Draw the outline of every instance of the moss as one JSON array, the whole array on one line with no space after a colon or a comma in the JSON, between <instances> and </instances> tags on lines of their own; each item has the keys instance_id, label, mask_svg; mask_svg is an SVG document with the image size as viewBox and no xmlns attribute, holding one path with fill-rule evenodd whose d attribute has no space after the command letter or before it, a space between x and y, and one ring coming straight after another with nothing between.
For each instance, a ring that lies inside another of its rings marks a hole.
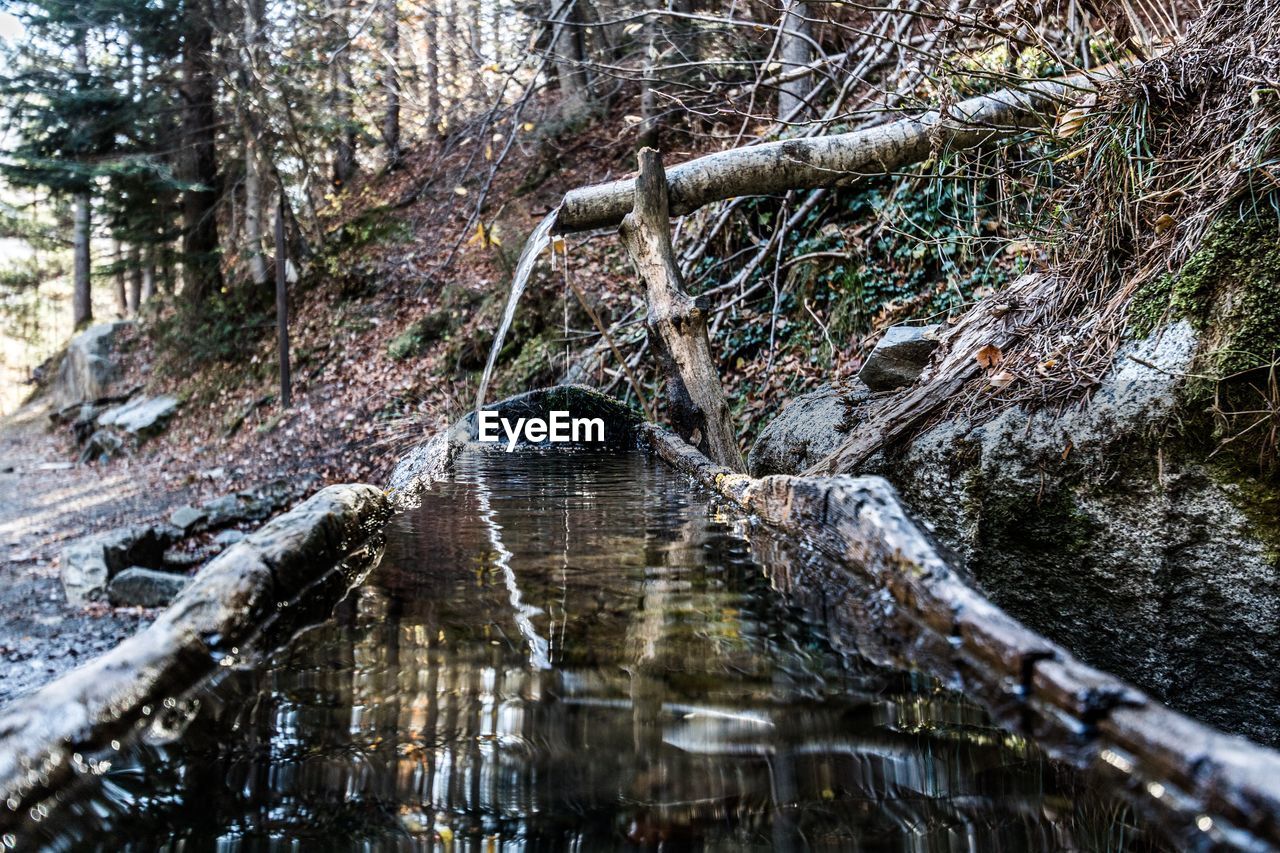
<instances>
[{"instance_id":1,"label":"moss","mask_svg":"<svg viewBox=\"0 0 1280 853\"><path fill-rule=\"evenodd\" d=\"M418 356L433 342L441 338L448 328L449 318L445 312L435 312L415 321L403 332L391 340L387 346L387 353L393 360L403 360Z\"/></svg>"},{"instance_id":2,"label":"moss","mask_svg":"<svg viewBox=\"0 0 1280 853\"><path fill-rule=\"evenodd\" d=\"M1195 253L1176 274L1165 275L1138 292L1130 309L1130 321L1136 333L1146 336L1168 318L1186 318L1208 336L1209 345L1201 357L1200 371L1223 379L1271 364L1280 350L1280 226L1274 216L1252 212L1246 215L1223 217L1211 229Z\"/></svg>"},{"instance_id":3,"label":"moss","mask_svg":"<svg viewBox=\"0 0 1280 853\"><path fill-rule=\"evenodd\" d=\"M558 347L553 335L544 333L526 341L515 359L502 372L498 389L501 396L506 396L536 387L552 384L556 378L555 361L563 350L562 344Z\"/></svg>"},{"instance_id":4,"label":"moss","mask_svg":"<svg viewBox=\"0 0 1280 853\"><path fill-rule=\"evenodd\" d=\"M1280 569L1280 490L1275 482L1244 472L1237 466L1226 460L1209 467L1210 477L1223 488L1224 493L1229 496L1233 505L1250 522L1250 533L1266 548L1266 556L1273 568Z\"/></svg>"}]
</instances>

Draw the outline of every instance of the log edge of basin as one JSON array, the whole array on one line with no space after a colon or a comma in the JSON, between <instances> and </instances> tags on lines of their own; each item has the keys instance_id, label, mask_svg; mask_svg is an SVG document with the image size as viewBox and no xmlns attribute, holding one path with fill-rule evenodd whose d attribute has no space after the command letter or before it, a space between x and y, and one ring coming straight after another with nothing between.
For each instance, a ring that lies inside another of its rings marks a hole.
<instances>
[{"instance_id":1,"label":"log edge of basin","mask_svg":"<svg viewBox=\"0 0 1280 853\"><path fill-rule=\"evenodd\" d=\"M1065 648L1021 624L964 581L941 556L928 536L912 521L887 480L872 476L809 477L778 475L754 478L717 465L669 430L648 423L641 429L641 442L663 460L770 526L800 538L845 569L861 571L863 581L886 593L873 615L912 640L902 648L882 647L884 663L913 665L978 699L1001 724L1036 741L1053 757L1107 776L1141 810L1178 830L1180 843L1195 848L1273 849L1280 846L1280 753L1239 736L1225 734L1170 709L1132 685L1080 661Z\"/></svg>"},{"instance_id":2,"label":"log edge of basin","mask_svg":"<svg viewBox=\"0 0 1280 853\"><path fill-rule=\"evenodd\" d=\"M65 785L94 773L93 757L128 737L169 699L189 691L214 669L220 659L244 647L277 614L280 604L294 599L340 563L361 550L390 514L391 504L385 492L370 484L329 485L292 509L277 516L210 561L167 609L147 628L35 692L16 698L0 710L0 830L42 818L45 798Z\"/></svg>"}]
</instances>

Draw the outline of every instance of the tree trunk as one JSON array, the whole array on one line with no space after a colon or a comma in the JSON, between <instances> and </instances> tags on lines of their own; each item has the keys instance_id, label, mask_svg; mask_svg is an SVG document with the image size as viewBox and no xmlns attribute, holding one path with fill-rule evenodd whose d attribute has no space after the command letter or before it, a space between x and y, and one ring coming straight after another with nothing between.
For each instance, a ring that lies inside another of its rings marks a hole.
<instances>
[{"instance_id":1,"label":"tree trunk","mask_svg":"<svg viewBox=\"0 0 1280 853\"><path fill-rule=\"evenodd\" d=\"M112 243L112 258L114 270L113 276L115 289L116 312L119 317L124 318L130 314L130 306L126 281L123 250L121 242L116 238Z\"/></svg>"},{"instance_id":2,"label":"tree trunk","mask_svg":"<svg viewBox=\"0 0 1280 853\"><path fill-rule=\"evenodd\" d=\"M73 325L77 330L93 320L90 276L91 206L91 194L87 190L74 194L73 242ZM78 33L76 48L76 71L82 87L86 87L88 74L88 31L82 27Z\"/></svg>"},{"instance_id":3,"label":"tree trunk","mask_svg":"<svg viewBox=\"0 0 1280 853\"><path fill-rule=\"evenodd\" d=\"M246 250L251 280L254 285L260 287L267 283L269 275L263 248L262 208L263 204L262 191L261 168L258 157L257 141L251 132L246 132L244 143L245 153L245 206L244 223Z\"/></svg>"},{"instance_id":4,"label":"tree trunk","mask_svg":"<svg viewBox=\"0 0 1280 853\"><path fill-rule=\"evenodd\" d=\"M655 66L658 58L657 43L657 21L654 13L658 8L657 0L646 0L646 8L648 12L645 17L644 28L645 55L643 65L643 75L641 83L641 113L642 117L637 142L637 148L658 148L660 131L657 115L656 95L654 89Z\"/></svg>"},{"instance_id":5,"label":"tree trunk","mask_svg":"<svg viewBox=\"0 0 1280 853\"><path fill-rule=\"evenodd\" d=\"M471 78L470 92L473 104L473 110L479 110L485 99L485 89L482 68L483 64L483 45L481 27L483 17L481 5L479 0L471 0L468 9L468 27L470 46L470 53L468 67Z\"/></svg>"},{"instance_id":6,"label":"tree trunk","mask_svg":"<svg viewBox=\"0 0 1280 853\"><path fill-rule=\"evenodd\" d=\"M128 299L129 311L131 315L138 315L142 305L142 293L143 277L139 251L136 246L131 246L128 255L129 292Z\"/></svg>"},{"instance_id":7,"label":"tree trunk","mask_svg":"<svg viewBox=\"0 0 1280 853\"><path fill-rule=\"evenodd\" d=\"M438 136L441 131L440 71L439 26L436 6L432 5L426 11L425 31L426 41L425 73L427 119L427 127L431 135Z\"/></svg>"},{"instance_id":8,"label":"tree trunk","mask_svg":"<svg viewBox=\"0 0 1280 853\"><path fill-rule=\"evenodd\" d=\"M708 203L733 197L850 184L868 175L880 175L929 157L936 144L945 148L965 148L1023 131L1043 121L1041 114L1094 85L1089 75L1080 74L1058 81L1043 81L966 100L952 106L945 117L937 111L851 133L781 141L718 152L674 166L667 175L672 215L684 215ZM632 208L636 181L630 178L574 190L564 196L556 222L560 233L590 230L618 225Z\"/></svg>"},{"instance_id":9,"label":"tree trunk","mask_svg":"<svg viewBox=\"0 0 1280 853\"><path fill-rule=\"evenodd\" d=\"M243 115L245 188L244 236L250 279L259 288L268 282L268 272L263 251L262 198L262 168L259 150L261 127L256 111L252 111L249 99L241 97ZM258 53L262 40L262 4L257 0L245 0L243 31L245 44L244 61L248 71L256 69ZM247 90L249 77L242 75Z\"/></svg>"},{"instance_id":10,"label":"tree trunk","mask_svg":"<svg viewBox=\"0 0 1280 853\"><path fill-rule=\"evenodd\" d=\"M585 110L588 100L588 83L585 69L582 64L584 57L582 48L583 42L581 28L575 25L579 17L577 10L577 0L550 0L549 7L551 22L551 41L549 49L552 54L561 96L561 114L571 118L580 114Z\"/></svg>"},{"instance_id":11,"label":"tree trunk","mask_svg":"<svg viewBox=\"0 0 1280 853\"><path fill-rule=\"evenodd\" d=\"M779 48L783 74L807 66L814 58L808 4L800 0L787 0L780 23L781 30ZM779 85L778 104L778 120L783 121L803 121L809 112L806 101L812 86L812 75L803 75L786 81Z\"/></svg>"},{"instance_id":12,"label":"tree trunk","mask_svg":"<svg viewBox=\"0 0 1280 853\"><path fill-rule=\"evenodd\" d=\"M357 171L356 152L356 126L353 107L354 84L351 68L351 58L352 46L348 20L348 4L342 0L331 0L330 15L334 22L332 98L334 113L342 125L333 143L333 156L332 183L335 189L345 189Z\"/></svg>"},{"instance_id":13,"label":"tree trunk","mask_svg":"<svg viewBox=\"0 0 1280 853\"><path fill-rule=\"evenodd\" d=\"M399 161L401 156L400 141L400 90L398 10L396 0L382 0L383 23L384 77L385 105L383 124L383 137L386 148L386 161L388 168L394 167Z\"/></svg>"},{"instance_id":14,"label":"tree trunk","mask_svg":"<svg viewBox=\"0 0 1280 853\"><path fill-rule=\"evenodd\" d=\"M145 252L145 261L142 267L141 303L145 305L154 298L156 291L156 272L155 249L153 245L147 245Z\"/></svg>"},{"instance_id":15,"label":"tree trunk","mask_svg":"<svg viewBox=\"0 0 1280 853\"><path fill-rule=\"evenodd\" d=\"M207 0L187 0L185 7L185 36L182 49L183 83L183 112L182 123L184 178L191 186L183 191L183 258L184 278L183 297L197 306L222 288L222 279L220 267L217 216L219 181L215 143L217 124L215 105L216 88L212 52L212 11Z\"/></svg>"},{"instance_id":16,"label":"tree trunk","mask_svg":"<svg viewBox=\"0 0 1280 853\"><path fill-rule=\"evenodd\" d=\"M704 309L685 291L671 245L666 177L657 150L646 148L638 153L640 172L635 182L633 210L623 219L620 231L622 240L646 287L647 323L651 340L667 378L668 403L673 426L683 439L717 463L737 471L745 470L714 360L711 355Z\"/></svg>"}]
</instances>

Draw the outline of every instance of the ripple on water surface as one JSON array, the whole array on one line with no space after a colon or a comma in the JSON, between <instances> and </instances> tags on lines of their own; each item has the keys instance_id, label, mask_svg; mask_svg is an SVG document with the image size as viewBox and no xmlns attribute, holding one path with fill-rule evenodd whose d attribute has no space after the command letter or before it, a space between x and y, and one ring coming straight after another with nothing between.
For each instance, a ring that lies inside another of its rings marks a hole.
<instances>
[{"instance_id":1,"label":"ripple on water surface","mask_svg":"<svg viewBox=\"0 0 1280 853\"><path fill-rule=\"evenodd\" d=\"M419 508L394 520L381 566L339 604L327 622L306 629L255 668L228 669L197 697L193 720L128 749L97 786L50 821L46 843L62 847L272 849L604 850L662 845L663 849L1144 850L1155 846L1126 807L1043 758L1031 745L991 725L977 708L926 679L837 655L800 612L781 602L731 517L685 478L643 457L562 452L465 455L452 480L432 488Z\"/></svg>"}]
</instances>

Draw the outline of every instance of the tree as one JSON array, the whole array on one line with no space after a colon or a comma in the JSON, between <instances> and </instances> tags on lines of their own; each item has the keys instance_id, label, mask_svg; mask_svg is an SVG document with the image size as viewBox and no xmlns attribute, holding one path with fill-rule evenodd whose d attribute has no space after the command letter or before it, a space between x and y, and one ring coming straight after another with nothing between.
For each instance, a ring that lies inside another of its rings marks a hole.
<instances>
[{"instance_id":1,"label":"tree","mask_svg":"<svg viewBox=\"0 0 1280 853\"><path fill-rule=\"evenodd\" d=\"M397 0L381 0L383 15L383 85L385 96L385 103L383 123L383 138L386 149L386 161L388 168L396 167L401 157L400 124L401 99L399 59L399 26Z\"/></svg>"},{"instance_id":2,"label":"tree","mask_svg":"<svg viewBox=\"0 0 1280 853\"><path fill-rule=\"evenodd\" d=\"M215 103L216 85L212 56L213 20L210 0L184 0L184 36L182 46L182 79L181 94L184 104L182 116L182 177L185 183L182 193L183 235L184 298L193 305L199 305L222 288L217 215L220 187L216 143L217 119Z\"/></svg>"}]
</instances>

